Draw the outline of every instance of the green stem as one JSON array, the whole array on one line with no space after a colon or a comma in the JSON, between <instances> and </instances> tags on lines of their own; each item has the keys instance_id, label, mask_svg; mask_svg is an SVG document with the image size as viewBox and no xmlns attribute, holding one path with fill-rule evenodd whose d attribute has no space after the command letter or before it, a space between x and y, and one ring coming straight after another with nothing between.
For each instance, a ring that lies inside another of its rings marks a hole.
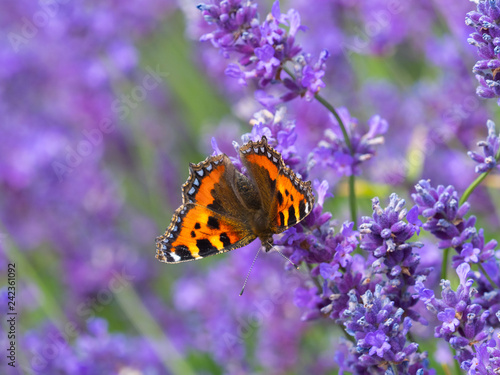
<instances>
[{"instance_id":1,"label":"green stem","mask_svg":"<svg viewBox=\"0 0 500 375\"><path fill-rule=\"evenodd\" d=\"M460 206L466 202L469 197L475 189L487 176L492 170L493 169L491 169L486 172L483 173L477 178L472 183L465 191L460 200L459 203ZM496 161L499 162L500 158L500 147L495 156Z\"/></svg>"},{"instance_id":2,"label":"green stem","mask_svg":"<svg viewBox=\"0 0 500 375\"><path fill-rule=\"evenodd\" d=\"M457 359L453 361L454 365L454 373L457 375L463 374L462 369L461 371L460 365ZM453 357L455 358L457 354L455 349L452 348Z\"/></svg>"},{"instance_id":3,"label":"green stem","mask_svg":"<svg viewBox=\"0 0 500 375\"><path fill-rule=\"evenodd\" d=\"M488 172L483 173L477 178L472 183L465 191L460 199L459 204L459 206L466 202L469 197L475 189L486 177L490 172L491 171L486 171Z\"/></svg>"},{"instance_id":4,"label":"green stem","mask_svg":"<svg viewBox=\"0 0 500 375\"><path fill-rule=\"evenodd\" d=\"M315 99L319 102L333 114L339 124L340 127L344 138L344 140L350 152L351 156L354 154L354 151L344 124L335 108L327 101L321 96L319 94L315 94Z\"/></svg>"},{"instance_id":5,"label":"green stem","mask_svg":"<svg viewBox=\"0 0 500 375\"><path fill-rule=\"evenodd\" d=\"M318 94L316 94L315 97L319 102L333 114L339 124L343 134L344 140L350 152L350 155L354 157L354 150L351 143L346 129L339 115L333 106L322 97ZM349 177L349 203L351 218L354 223L354 227L357 228L357 209L356 202L355 181L355 177L353 173Z\"/></svg>"},{"instance_id":6,"label":"green stem","mask_svg":"<svg viewBox=\"0 0 500 375\"><path fill-rule=\"evenodd\" d=\"M324 106L336 119L341 129L345 143L349 150L350 155L354 158L354 150L345 126L340 116L334 107L326 100L320 95L317 92L314 96L316 100ZM357 228L357 208L356 201L355 180L355 176L350 174L348 183L349 185L349 205L350 209L351 219L354 223L354 227ZM296 78L293 73L286 66L282 66L283 69L294 81Z\"/></svg>"},{"instance_id":7,"label":"green stem","mask_svg":"<svg viewBox=\"0 0 500 375\"><path fill-rule=\"evenodd\" d=\"M449 256L450 248L446 248L443 253L443 258L441 272L441 279L446 279L447 277L447 268L448 264L447 264Z\"/></svg>"},{"instance_id":8,"label":"green stem","mask_svg":"<svg viewBox=\"0 0 500 375\"><path fill-rule=\"evenodd\" d=\"M354 228L357 228L357 207L356 202L355 181L355 177L352 173L349 177L349 203L352 221L354 222Z\"/></svg>"}]
</instances>

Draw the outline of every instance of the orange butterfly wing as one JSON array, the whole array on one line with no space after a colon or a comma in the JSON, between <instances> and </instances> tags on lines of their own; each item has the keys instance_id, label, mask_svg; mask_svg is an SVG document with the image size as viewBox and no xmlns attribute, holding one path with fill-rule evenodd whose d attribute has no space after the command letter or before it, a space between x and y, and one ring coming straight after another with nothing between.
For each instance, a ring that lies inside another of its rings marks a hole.
<instances>
[{"instance_id":1,"label":"orange butterfly wing","mask_svg":"<svg viewBox=\"0 0 500 375\"><path fill-rule=\"evenodd\" d=\"M156 258L162 262L173 263L203 258L207 256L225 252L244 246L256 238L251 229L241 218L241 204L237 197L235 184L239 173L226 155L218 155L207 159L198 165L190 165L190 175L183 187L183 204L175 211L171 222L164 235L156 239L157 247Z\"/></svg>"}]
</instances>

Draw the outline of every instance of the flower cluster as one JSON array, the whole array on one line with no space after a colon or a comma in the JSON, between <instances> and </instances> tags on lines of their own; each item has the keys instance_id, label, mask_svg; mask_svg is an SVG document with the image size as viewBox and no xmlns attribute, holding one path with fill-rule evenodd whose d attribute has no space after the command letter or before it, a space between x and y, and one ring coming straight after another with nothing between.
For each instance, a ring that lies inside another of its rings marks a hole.
<instances>
[{"instance_id":1,"label":"flower cluster","mask_svg":"<svg viewBox=\"0 0 500 375\"><path fill-rule=\"evenodd\" d=\"M423 225L423 229L431 233L439 239L438 247L442 249L450 248L454 248L458 254L453 257L453 266L456 267L463 262L472 263L486 263L490 261L494 261L494 250L497 245L497 240L490 240L486 245L482 229L476 230L476 220L475 216L465 217L470 207L469 203L466 202L460 206L457 192L453 186L444 187L440 185L436 188L432 187L429 181L422 180L415 187L417 193L412 195L418 207L419 211L427 220Z\"/></svg>"},{"instance_id":2,"label":"flower cluster","mask_svg":"<svg viewBox=\"0 0 500 375\"><path fill-rule=\"evenodd\" d=\"M398 373L411 374L428 374L426 355L417 353L418 343L408 341L407 335L412 325L410 317L403 317L404 309L394 307L394 302L384 295L382 286L376 284L374 293L370 289L359 297L353 292L349 292L349 308L344 311L343 318L347 334L355 338L356 343L350 347L346 357L339 363L341 370L360 374L369 369L376 374L394 374Z\"/></svg>"},{"instance_id":3,"label":"flower cluster","mask_svg":"<svg viewBox=\"0 0 500 375\"><path fill-rule=\"evenodd\" d=\"M230 63L225 71L228 76L236 78L245 86L249 80L258 80L260 87L264 88L272 83L281 82L288 91L278 99L259 91L256 95L260 102L270 107L281 102L289 101L298 96L304 96L309 100L325 85L322 80L325 68L325 62L329 55L326 50L321 53L318 60L314 62L310 55L301 53L301 47L295 43L296 34L300 30L305 30L305 26L301 25L299 13L292 9L285 14L280 11L279 1L274 2L271 12L262 23L257 10L257 5L251 1L243 0L227 0L201 4L198 6L207 22L216 26L215 30L202 36L201 41L210 40L215 47L219 49L226 58L235 53L239 55L238 64ZM293 73L289 78L281 79L281 72L287 62L292 62Z\"/></svg>"},{"instance_id":4,"label":"flower cluster","mask_svg":"<svg viewBox=\"0 0 500 375\"><path fill-rule=\"evenodd\" d=\"M484 318L488 318L488 324L492 327L500 326L496 315L500 309L500 292L497 287L500 283L500 264L495 256L497 241L493 239L486 243L483 228L478 230L475 226L476 220L474 216L467 218L465 216L469 208L469 204L465 203L460 207L458 203L458 194L451 185L446 188L441 185L436 188L432 187L428 181L421 180L416 187L417 193L412 196L418 206L421 213L427 220L421 228L431 233L439 239L438 247L442 249L451 248L455 249L457 253L452 260L453 267L461 270L459 275L464 285L467 274L471 264L478 264L482 272L473 273L469 275L477 284L475 302L485 311L490 311ZM448 319L451 315L448 309Z\"/></svg>"},{"instance_id":5,"label":"flower cluster","mask_svg":"<svg viewBox=\"0 0 500 375\"><path fill-rule=\"evenodd\" d=\"M359 228L362 236L360 248L371 253L376 260L372 266L374 271L386 275L388 281L384 288L384 294L389 296L397 308L403 308L406 314L414 320L426 324L425 320L421 318L419 313L411 308L417 303L406 290L415 284L416 278L430 271L425 269L418 269L420 262L420 256L414 250L422 247L423 243L410 241L414 235L419 233L422 224L418 218L418 209L416 205L408 212L404 207L405 201L393 193L390 197L390 204L383 210L377 197L372 200L373 217L363 217Z\"/></svg>"},{"instance_id":6,"label":"flower cluster","mask_svg":"<svg viewBox=\"0 0 500 375\"><path fill-rule=\"evenodd\" d=\"M133 271L134 282L144 281L147 275L145 261L138 251L155 232L150 218L138 213L125 202L121 185L106 163L116 162L129 153L135 141L129 137L123 126L127 116L140 100L129 92L117 98L114 88L123 84L133 85L136 94L152 96L161 91L161 77L155 74L156 68L140 70L138 52L134 43L158 24L157 16L166 13L170 5L151 0L142 4L94 3L83 6L81 1L43 6L27 1L10 2L4 13L13 15L0 26L2 34L9 36L0 42L3 52L0 58L3 66L0 117L3 124L0 134L6 145L0 149L0 183L3 198L0 203L0 220L11 241L23 251L32 251L49 242L51 254L58 257L63 283L70 288L72 298L86 298L100 291L122 270ZM126 222L136 228L144 228L139 235L119 224ZM23 105L19 106L19 98L23 98Z\"/></svg>"},{"instance_id":7,"label":"flower cluster","mask_svg":"<svg viewBox=\"0 0 500 375\"><path fill-rule=\"evenodd\" d=\"M452 291L450 280L442 280L442 286L441 299L437 299L433 291L424 287L420 280L417 284L418 296L428 309L436 315L441 324L435 327L435 337L442 338L448 342L457 352L455 357L459 362L462 368L468 371L468 374L494 374L500 363L500 352L497 341L492 337L493 329L487 320L494 311L486 309L475 301L476 292L472 286L475 280L467 278L471 267L466 263L462 263L456 268L460 283L456 291ZM495 319L500 321L500 314L497 306Z\"/></svg>"},{"instance_id":8,"label":"flower cluster","mask_svg":"<svg viewBox=\"0 0 500 375\"><path fill-rule=\"evenodd\" d=\"M498 58L500 53L500 28L498 24L500 17L500 8L497 0L479 0L477 6L477 11L469 12L466 17L466 24L474 28L475 32L471 33L468 40L470 44L476 46L478 50L478 54L481 59L474 65L473 70L480 85L477 89L477 93L480 97L487 98L500 97L500 59Z\"/></svg>"},{"instance_id":9,"label":"flower cluster","mask_svg":"<svg viewBox=\"0 0 500 375\"><path fill-rule=\"evenodd\" d=\"M341 369L355 368L357 374L367 370L383 373L389 363L400 371L415 373L419 369L427 368L426 354L415 354L418 346L414 343L405 344L412 320L427 323L414 307L418 301L408 291L418 277L425 277L430 270L418 269L420 258L412 249L418 249L423 245L409 241L419 230L418 210L415 206L408 214L404 206L405 202L393 194L387 208L381 209L378 199L373 200L373 218L364 218L360 227L361 241L357 231L353 231L353 223L344 223L339 234L334 234L334 223L328 219L331 213L321 213L329 184L324 183L315 185L318 196L318 205L300 225L289 230L276 243L284 247L284 251L295 262L304 262L309 265L312 281L295 290L295 304L304 309L303 321L327 317L346 326L347 333L355 337L356 343L347 347L340 365ZM358 245L369 253L366 257L353 253Z\"/></svg>"},{"instance_id":10,"label":"flower cluster","mask_svg":"<svg viewBox=\"0 0 500 375\"><path fill-rule=\"evenodd\" d=\"M498 166L498 160L500 157L499 150L500 152L500 136L496 134L495 123L489 119L486 124L488 129L488 135L486 140L478 142L477 146L483 148L483 155L478 154L480 153L469 151L468 156L478 164L475 169L475 173L484 173L492 170Z\"/></svg>"}]
</instances>

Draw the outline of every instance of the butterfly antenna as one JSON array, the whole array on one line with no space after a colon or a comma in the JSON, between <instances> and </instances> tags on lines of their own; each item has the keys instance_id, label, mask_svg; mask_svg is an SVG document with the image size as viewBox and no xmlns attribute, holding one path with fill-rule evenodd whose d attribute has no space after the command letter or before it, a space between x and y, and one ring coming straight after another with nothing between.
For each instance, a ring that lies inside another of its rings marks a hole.
<instances>
[{"instance_id":1,"label":"butterfly antenna","mask_svg":"<svg viewBox=\"0 0 500 375\"><path fill-rule=\"evenodd\" d=\"M251 272L256 261L258 256L259 256L261 250L261 246L260 246L258 251L255 256L248 272L244 282L243 286L239 295L240 296L242 296L243 293Z\"/></svg>"},{"instance_id":2,"label":"butterfly antenna","mask_svg":"<svg viewBox=\"0 0 500 375\"><path fill-rule=\"evenodd\" d=\"M294 263L285 255L278 249L272 245L272 244L268 242L266 245L266 249L270 249L266 251L273 249L279 253L283 258L289 262L298 270L299 268L299 266Z\"/></svg>"}]
</instances>

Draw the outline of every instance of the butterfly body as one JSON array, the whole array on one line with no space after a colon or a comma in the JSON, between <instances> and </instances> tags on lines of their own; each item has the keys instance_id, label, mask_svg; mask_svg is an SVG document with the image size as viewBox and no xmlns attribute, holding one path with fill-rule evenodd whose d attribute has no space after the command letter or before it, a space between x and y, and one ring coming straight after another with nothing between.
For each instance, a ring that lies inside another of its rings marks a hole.
<instances>
[{"instance_id":1,"label":"butterfly body","mask_svg":"<svg viewBox=\"0 0 500 375\"><path fill-rule=\"evenodd\" d=\"M164 235L156 239L157 249L156 258L162 262L175 263L198 259L242 247L258 238L268 251L272 246L272 236L282 232L297 223L309 214L314 203L314 198L309 181L305 182L296 176L294 172L285 165L280 154L267 144L267 140L264 136L259 142L250 141L240 148L240 157L249 177L237 170L226 154L209 157L199 164L190 164L190 175L183 187L183 204L175 211L171 222Z\"/></svg>"}]
</instances>

